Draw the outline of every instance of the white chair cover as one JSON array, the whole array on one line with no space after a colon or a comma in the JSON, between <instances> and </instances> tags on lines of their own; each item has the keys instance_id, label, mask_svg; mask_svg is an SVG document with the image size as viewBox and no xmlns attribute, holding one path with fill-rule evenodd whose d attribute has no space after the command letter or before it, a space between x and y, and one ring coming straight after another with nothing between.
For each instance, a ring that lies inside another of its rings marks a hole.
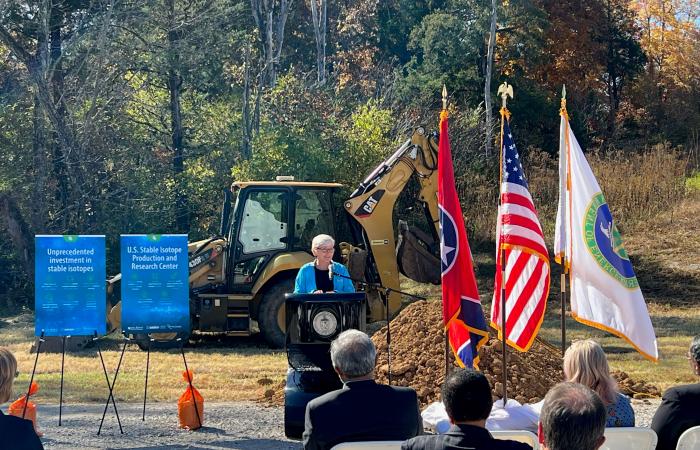
<instances>
[{"instance_id":1,"label":"white chair cover","mask_svg":"<svg viewBox=\"0 0 700 450\"><path fill-rule=\"evenodd\" d=\"M533 433L529 431L523 430L502 430L500 431L490 431L491 435L496 439L505 440L511 440L524 443L532 446L533 450L539 450L539 445L537 436Z\"/></svg>"},{"instance_id":2,"label":"white chair cover","mask_svg":"<svg viewBox=\"0 0 700 450\"><path fill-rule=\"evenodd\" d=\"M657 442L657 435L652 429L640 427L618 427L616 428L605 428L605 434L606 440L600 450L626 450L630 449L637 450L654 450Z\"/></svg>"},{"instance_id":3,"label":"white chair cover","mask_svg":"<svg viewBox=\"0 0 700 450\"><path fill-rule=\"evenodd\" d=\"M676 450L696 450L700 449L700 426L696 426L688 429L682 433L678 441L677 445Z\"/></svg>"}]
</instances>

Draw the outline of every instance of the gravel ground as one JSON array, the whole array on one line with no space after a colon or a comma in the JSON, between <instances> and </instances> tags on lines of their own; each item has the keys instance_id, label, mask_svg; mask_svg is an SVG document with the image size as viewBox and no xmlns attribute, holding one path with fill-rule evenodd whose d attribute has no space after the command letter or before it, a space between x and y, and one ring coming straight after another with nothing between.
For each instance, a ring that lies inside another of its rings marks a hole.
<instances>
[{"instance_id":1,"label":"gravel ground","mask_svg":"<svg viewBox=\"0 0 700 450\"><path fill-rule=\"evenodd\" d=\"M145 422L142 422L142 404L117 403L124 434L120 434L119 427L111 405L99 437L97 433L104 406L95 404L64 405L62 413L62 426L58 427L58 406L41 404L38 408L39 429L45 434L42 440L46 449L128 449L149 450L182 449L301 449L300 443L285 438L283 428L283 408L271 408L248 402L205 404L204 428L193 432L178 428L177 404L157 403L147 405Z\"/></svg>"},{"instance_id":2,"label":"gravel ground","mask_svg":"<svg viewBox=\"0 0 700 450\"><path fill-rule=\"evenodd\" d=\"M145 422L141 422L142 404L117 404L125 434L120 434L116 418L110 406L101 435L96 436L104 405L88 404L64 405L62 416L62 426L58 427L58 407L53 405L40 405L38 413L40 428L44 434L43 442L46 449L126 449L149 450L182 449L238 449L242 450L263 449L301 449L300 443L286 439L283 430L283 407L266 407L255 403L242 402L234 403L205 404L205 428L194 432L178 429L176 404L155 403L147 405ZM637 426L648 427L661 399L632 400Z\"/></svg>"}]
</instances>

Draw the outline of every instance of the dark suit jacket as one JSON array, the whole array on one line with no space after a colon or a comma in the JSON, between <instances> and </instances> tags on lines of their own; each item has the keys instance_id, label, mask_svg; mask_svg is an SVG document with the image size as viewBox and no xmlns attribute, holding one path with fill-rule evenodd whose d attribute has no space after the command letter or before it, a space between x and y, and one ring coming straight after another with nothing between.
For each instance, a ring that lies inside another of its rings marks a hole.
<instances>
[{"instance_id":1,"label":"dark suit jacket","mask_svg":"<svg viewBox=\"0 0 700 450\"><path fill-rule=\"evenodd\" d=\"M309 402L306 409L305 426L303 437L304 448L308 450L317 450L328 449L339 443L355 441L390 440L405 440L422 433L422 424L416 392L410 388L378 384L371 380L347 382L342 389L330 392Z\"/></svg>"},{"instance_id":2,"label":"dark suit jacket","mask_svg":"<svg viewBox=\"0 0 700 450\"><path fill-rule=\"evenodd\" d=\"M0 448L4 449L21 450L43 450L43 446L40 440L34 430L32 422L18 417L3 414L0 410Z\"/></svg>"},{"instance_id":3,"label":"dark suit jacket","mask_svg":"<svg viewBox=\"0 0 700 450\"><path fill-rule=\"evenodd\" d=\"M663 395L662 401L653 418L651 427L656 433L658 437L657 450L675 450L677 442L682 432L694 426L700 425L700 384L693 384L670 388Z\"/></svg>"},{"instance_id":4,"label":"dark suit jacket","mask_svg":"<svg viewBox=\"0 0 700 450\"><path fill-rule=\"evenodd\" d=\"M532 447L526 444L510 440L498 440L493 438L486 428L470 425L461 424L453 426L444 434L437 435L421 436L408 440L402 444L402 450L503 450L532 450Z\"/></svg>"}]
</instances>

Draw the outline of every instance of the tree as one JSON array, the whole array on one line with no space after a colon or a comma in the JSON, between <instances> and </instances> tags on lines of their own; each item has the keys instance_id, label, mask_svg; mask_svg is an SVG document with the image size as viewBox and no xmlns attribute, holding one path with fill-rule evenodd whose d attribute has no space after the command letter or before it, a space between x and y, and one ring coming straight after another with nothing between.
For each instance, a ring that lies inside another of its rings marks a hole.
<instances>
[{"instance_id":1,"label":"tree","mask_svg":"<svg viewBox=\"0 0 700 450\"><path fill-rule=\"evenodd\" d=\"M326 38L327 16L327 0L310 0L314 32L316 42L317 54L317 80L320 85L324 84L326 80Z\"/></svg>"},{"instance_id":2,"label":"tree","mask_svg":"<svg viewBox=\"0 0 700 450\"><path fill-rule=\"evenodd\" d=\"M285 28L293 0L251 0L251 7L253 16L259 35L259 43L265 71L264 85L272 87L276 84L277 76L277 71L283 46L285 34Z\"/></svg>"}]
</instances>

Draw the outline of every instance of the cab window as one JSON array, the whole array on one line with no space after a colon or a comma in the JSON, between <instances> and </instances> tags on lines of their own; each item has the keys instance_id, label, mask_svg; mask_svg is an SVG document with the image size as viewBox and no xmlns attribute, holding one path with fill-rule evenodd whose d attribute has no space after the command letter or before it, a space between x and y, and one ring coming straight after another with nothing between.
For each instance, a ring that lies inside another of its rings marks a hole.
<instances>
[{"instance_id":1,"label":"cab window","mask_svg":"<svg viewBox=\"0 0 700 450\"><path fill-rule=\"evenodd\" d=\"M319 234L324 234L333 235L333 220L331 204L331 193L327 190L321 190L301 189L297 191L295 206L294 249L310 251L312 239Z\"/></svg>"},{"instance_id":2,"label":"cab window","mask_svg":"<svg viewBox=\"0 0 700 450\"><path fill-rule=\"evenodd\" d=\"M280 191L254 191L249 194L245 203L239 236L239 240L244 254L248 254L266 251L285 249L286 247L288 225L287 220L287 209L284 205L286 195Z\"/></svg>"}]
</instances>

